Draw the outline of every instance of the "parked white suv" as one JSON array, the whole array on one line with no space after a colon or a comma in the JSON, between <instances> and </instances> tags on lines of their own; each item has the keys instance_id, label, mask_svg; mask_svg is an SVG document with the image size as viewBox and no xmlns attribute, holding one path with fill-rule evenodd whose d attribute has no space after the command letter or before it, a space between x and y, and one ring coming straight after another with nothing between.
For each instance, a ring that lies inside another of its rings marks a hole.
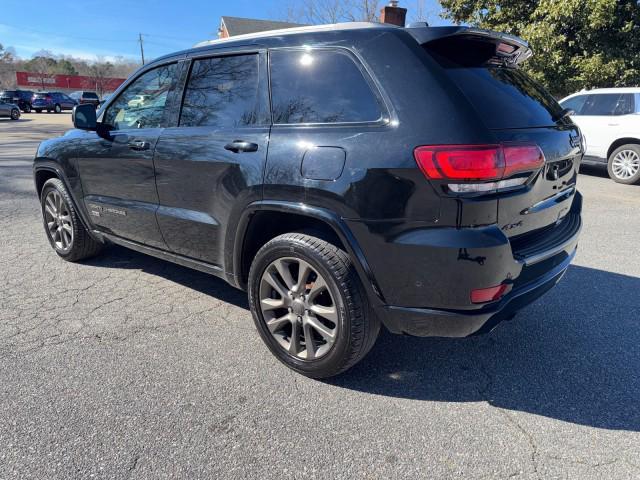
<instances>
[{"instance_id":1,"label":"parked white suv","mask_svg":"<svg viewBox=\"0 0 640 480\"><path fill-rule=\"evenodd\" d=\"M604 88L575 93L561 100L560 105L574 111L570 118L581 128L586 142L586 152L583 162L607 166L609 176L616 182L628 184L640 184L640 88Z\"/></svg>"}]
</instances>

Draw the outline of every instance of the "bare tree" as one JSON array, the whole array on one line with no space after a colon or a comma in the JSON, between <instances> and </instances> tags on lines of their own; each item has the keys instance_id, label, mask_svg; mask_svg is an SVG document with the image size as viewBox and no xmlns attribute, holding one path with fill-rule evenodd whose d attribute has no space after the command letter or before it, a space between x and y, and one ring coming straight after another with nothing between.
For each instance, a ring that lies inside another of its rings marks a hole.
<instances>
[{"instance_id":1,"label":"bare tree","mask_svg":"<svg viewBox=\"0 0 640 480\"><path fill-rule=\"evenodd\" d=\"M12 49L10 48L5 49L1 43L0 45L0 88L5 88L13 86L15 82L15 56Z\"/></svg>"},{"instance_id":2,"label":"bare tree","mask_svg":"<svg viewBox=\"0 0 640 480\"><path fill-rule=\"evenodd\" d=\"M278 17L286 21L310 24L326 24L343 22L364 21L375 22L379 21L380 11L388 0L288 0ZM425 0L409 0L401 1L399 6L407 8L407 21L426 21L439 15L440 10L436 7L427 7L430 3Z\"/></svg>"},{"instance_id":3,"label":"bare tree","mask_svg":"<svg viewBox=\"0 0 640 480\"><path fill-rule=\"evenodd\" d=\"M414 3L409 3L407 7L408 9L407 18L409 22L428 22L440 16L442 9L438 7L440 2L431 2L432 7L427 6L430 4L425 0L414 0Z\"/></svg>"},{"instance_id":4,"label":"bare tree","mask_svg":"<svg viewBox=\"0 0 640 480\"><path fill-rule=\"evenodd\" d=\"M55 82L54 76L56 71L57 63L50 52L42 51L26 64L28 70L34 73L38 76L38 80L41 90L47 90L49 86Z\"/></svg>"},{"instance_id":5,"label":"bare tree","mask_svg":"<svg viewBox=\"0 0 640 480\"><path fill-rule=\"evenodd\" d=\"M382 3L381 0L290 0L285 6L283 16L286 20L300 23L315 24L327 24L343 22L364 21L377 21Z\"/></svg>"},{"instance_id":6,"label":"bare tree","mask_svg":"<svg viewBox=\"0 0 640 480\"><path fill-rule=\"evenodd\" d=\"M113 65L109 62L105 62L102 58L89 66L89 76L92 84L91 88L95 88L97 94L102 98L106 89L107 83L113 69Z\"/></svg>"}]
</instances>

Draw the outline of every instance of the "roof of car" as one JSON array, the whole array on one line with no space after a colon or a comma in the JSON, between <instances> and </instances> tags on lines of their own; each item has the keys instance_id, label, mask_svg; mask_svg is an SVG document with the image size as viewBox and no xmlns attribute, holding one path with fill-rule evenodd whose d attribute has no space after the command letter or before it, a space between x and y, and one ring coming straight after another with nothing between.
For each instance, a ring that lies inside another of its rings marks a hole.
<instances>
[{"instance_id":1,"label":"roof of car","mask_svg":"<svg viewBox=\"0 0 640 480\"><path fill-rule=\"evenodd\" d=\"M341 23L288 28L234 36L233 37L211 40L200 42L191 48L165 55L157 58L142 67L147 67L186 55L198 52L205 49L219 46L224 47L228 47L252 45L258 44L262 45L272 43L288 43L293 45L296 41L296 37L302 37L316 33L328 32L338 32L347 34L350 32L360 32L373 29L379 30L396 31L402 31L406 29L394 25L369 22L347 22Z\"/></svg>"},{"instance_id":2,"label":"roof of car","mask_svg":"<svg viewBox=\"0 0 640 480\"><path fill-rule=\"evenodd\" d=\"M231 37L218 39L201 42L195 45L195 48L235 42L281 36L291 36L310 33L336 31L345 31L381 28L402 28L393 25L370 22L346 22L333 24L305 26L272 30L233 36Z\"/></svg>"},{"instance_id":3,"label":"roof of car","mask_svg":"<svg viewBox=\"0 0 640 480\"><path fill-rule=\"evenodd\" d=\"M583 94L614 93L640 93L640 87L612 87L610 88L599 88L587 90L588 89L573 93L567 97Z\"/></svg>"}]
</instances>

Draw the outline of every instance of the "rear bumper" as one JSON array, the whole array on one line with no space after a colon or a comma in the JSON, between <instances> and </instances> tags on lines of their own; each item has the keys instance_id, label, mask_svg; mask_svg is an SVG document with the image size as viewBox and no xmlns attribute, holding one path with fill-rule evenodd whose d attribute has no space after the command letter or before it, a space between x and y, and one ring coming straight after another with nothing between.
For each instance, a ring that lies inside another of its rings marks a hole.
<instances>
[{"instance_id":1,"label":"rear bumper","mask_svg":"<svg viewBox=\"0 0 640 480\"><path fill-rule=\"evenodd\" d=\"M376 311L387 328L393 333L417 336L463 337L489 332L502 321L512 318L518 310L533 302L553 287L562 277L571 263L576 251L575 246L573 252L560 263L540 277L515 290L500 301L477 311L457 310L444 310L421 308L411 308L392 306L383 306Z\"/></svg>"},{"instance_id":2,"label":"rear bumper","mask_svg":"<svg viewBox=\"0 0 640 480\"><path fill-rule=\"evenodd\" d=\"M391 332L422 336L463 337L489 331L503 320L511 318L517 311L535 300L554 286L562 277L575 255L582 224L581 220L582 196L576 191L567 215L555 224L519 237L509 238L496 227L454 230L446 228L412 232L394 237L386 237L386 244L377 248L386 255L371 256L366 255L373 268L376 280L380 283L385 299L374 307L383 322ZM473 289L489 287L506 283L510 290L500 300L484 304L471 304L470 294Z\"/></svg>"}]
</instances>

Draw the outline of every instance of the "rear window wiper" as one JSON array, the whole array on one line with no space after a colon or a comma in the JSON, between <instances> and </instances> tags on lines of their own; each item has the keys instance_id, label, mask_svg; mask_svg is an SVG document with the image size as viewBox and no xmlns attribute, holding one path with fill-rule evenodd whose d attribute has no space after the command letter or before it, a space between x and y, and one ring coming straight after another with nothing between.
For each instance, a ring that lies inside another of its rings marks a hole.
<instances>
[{"instance_id":1,"label":"rear window wiper","mask_svg":"<svg viewBox=\"0 0 640 480\"><path fill-rule=\"evenodd\" d=\"M568 116L572 115L576 112L572 109L568 108L564 108L559 112L557 114L553 115L552 119L555 123L556 122L563 119Z\"/></svg>"}]
</instances>

